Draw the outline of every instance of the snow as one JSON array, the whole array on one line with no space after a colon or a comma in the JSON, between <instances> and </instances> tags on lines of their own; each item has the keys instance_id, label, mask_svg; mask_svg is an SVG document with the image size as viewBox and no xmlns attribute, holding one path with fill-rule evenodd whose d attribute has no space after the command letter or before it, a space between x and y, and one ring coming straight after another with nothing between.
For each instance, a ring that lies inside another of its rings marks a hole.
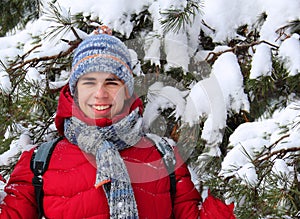
<instances>
[{"instance_id":1,"label":"snow","mask_svg":"<svg viewBox=\"0 0 300 219\"><path fill-rule=\"evenodd\" d=\"M272 169L272 173L278 176L280 176L283 178L277 183L277 187L283 189L285 189L290 188L293 182L293 171L292 167L289 167L283 159L276 159L274 163L274 165Z\"/></svg>"},{"instance_id":2,"label":"snow","mask_svg":"<svg viewBox=\"0 0 300 219\"><path fill-rule=\"evenodd\" d=\"M11 147L10 150L7 151L0 155L0 166L7 166L12 162L11 159L17 159L16 156L21 152L26 151L32 148L34 146L31 144L31 140L27 133L23 133L25 134L21 134L21 136L16 140L11 143Z\"/></svg>"},{"instance_id":3,"label":"snow","mask_svg":"<svg viewBox=\"0 0 300 219\"><path fill-rule=\"evenodd\" d=\"M250 74L250 79L254 79L258 78L262 76L270 76L272 72L271 53L271 49L268 45L264 44L263 44L256 46L256 51L253 57L252 64L252 66Z\"/></svg>"},{"instance_id":4,"label":"snow","mask_svg":"<svg viewBox=\"0 0 300 219\"><path fill-rule=\"evenodd\" d=\"M188 71L189 58L187 37L186 34L182 33L174 34L176 33L167 33L165 37L164 38L164 48L167 55L166 58L167 64L168 62L167 66L165 66L166 70L168 70L172 67L182 67L184 71Z\"/></svg>"},{"instance_id":5,"label":"snow","mask_svg":"<svg viewBox=\"0 0 300 219\"><path fill-rule=\"evenodd\" d=\"M30 83L35 83L40 84L41 80L42 82L42 77L40 73L38 72L36 68L31 68L33 67L29 68L25 76L25 80L26 80Z\"/></svg>"},{"instance_id":6,"label":"snow","mask_svg":"<svg viewBox=\"0 0 300 219\"><path fill-rule=\"evenodd\" d=\"M229 151L222 164L222 168L220 175L227 177L237 174L241 171L244 172L245 167L249 166L256 157L255 155L267 147L269 147L270 152L275 152L281 149L286 149L294 147L299 147L300 140L300 134L298 129L292 125L299 115L299 109L297 109L295 103L293 102L284 109L275 111L272 118L254 122L241 124L230 137L230 144L233 148ZM287 168L280 168L280 171L284 174L290 174L290 170ZM288 133L284 133L282 127L286 126L290 126L291 128ZM248 178L243 182L247 183L247 180L255 182L255 174L253 178ZM278 169L278 167L275 162L273 169ZM280 138L284 138L281 141L277 142ZM260 159L264 159L263 155Z\"/></svg>"},{"instance_id":7,"label":"snow","mask_svg":"<svg viewBox=\"0 0 300 219\"><path fill-rule=\"evenodd\" d=\"M266 19L266 21L262 27L260 32L261 36L261 40L262 39L266 40L272 43L280 43L280 41L277 41L278 37L277 30L285 25L289 21L296 20L294 19L299 19L299 14L300 2L298 1L289 1L288 5L286 2L278 0L274 1L270 0L268 0L263 4L260 5L263 5L263 9L266 13L268 16ZM260 4L258 2L258 4L254 4L257 6Z\"/></svg>"},{"instance_id":8,"label":"snow","mask_svg":"<svg viewBox=\"0 0 300 219\"><path fill-rule=\"evenodd\" d=\"M155 83L149 87L149 90L147 96L148 102L146 106L145 105L144 118L144 123L147 129L148 128L149 128L155 119L160 115L160 111L163 110L170 108L175 108L174 113L175 118L177 119L181 116L183 115L185 108L185 102L184 97L186 94L186 92L179 91L179 90L173 87L169 86L164 86L162 82L157 82Z\"/></svg>"},{"instance_id":9,"label":"snow","mask_svg":"<svg viewBox=\"0 0 300 219\"><path fill-rule=\"evenodd\" d=\"M257 174L255 170L255 166L251 163L248 163L244 165L237 171L237 174L238 178L242 179L242 183L246 185L253 185L257 184L258 179Z\"/></svg>"},{"instance_id":10,"label":"snow","mask_svg":"<svg viewBox=\"0 0 300 219\"><path fill-rule=\"evenodd\" d=\"M8 93L10 92L12 88L8 73L5 71L0 71L0 88L4 93Z\"/></svg>"},{"instance_id":11,"label":"snow","mask_svg":"<svg viewBox=\"0 0 300 219\"><path fill-rule=\"evenodd\" d=\"M288 70L289 71L289 75L292 76L297 75L300 71L300 46L299 35L295 34L293 34L290 38L286 39L282 44L279 50L279 55L286 62L284 62L286 66L285 66Z\"/></svg>"},{"instance_id":12,"label":"snow","mask_svg":"<svg viewBox=\"0 0 300 219\"><path fill-rule=\"evenodd\" d=\"M204 0L204 15L203 17L206 23L211 27L216 30L213 36L215 42L225 41L228 39L234 38L236 35L236 29L237 27L246 23L249 24L253 24L259 15L263 11L262 7L265 5L261 1L255 0L250 1L242 0L231 0L230 2L222 0Z\"/></svg>"},{"instance_id":13,"label":"snow","mask_svg":"<svg viewBox=\"0 0 300 219\"><path fill-rule=\"evenodd\" d=\"M196 61L203 61L209 52L216 52L225 51L231 47L218 46L212 51L205 51L200 49L198 53L194 54L198 48L198 36L200 28L216 42L224 42L234 38L245 39L235 33L239 25L248 24L250 30L252 26L258 26L257 19L262 13L266 13L267 17L260 28L260 40L264 40L275 46L279 46L278 55L284 61L290 77L300 73L300 49L299 34L294 34L290 36L280 35L278 30L292 20L299 19L300 0L285 1L279 0L252 1L244 0L205 0L203 4L202 13L197 14L191 26L187 26L185 31L181 31L177 34L169 33L163 36L163 29L159 21L164 18L161 13L166 9L183 7L187 1L177 0L133 0L129 2L124 0L56 0L65 16L82 12L86 15L91 15L92 19L98 17L106 25L126 36L130 36L134 25L130 14L137 14L148 8L149 15L153 22L153 28L142 33L144 58L159 66L163 48L167 63L166 68L181 66L186 73L189 67L189 57L195 55ZM222 140L227 115L243 110L248 111L249 105L248 98L244 91L243 79L237 58L233 52L224 52L215 62L210 73L197 83L191 85L190 90L183 91L176 88L157 83L152 86L148 95L149 103L145 110L145 123L148 127L159 115L159 109L174 108L174 116L191 126L204 122L201 138L207 141L208 149L207 155L219 157L220 153L218 146ZM257 174L251 160L256 159L257 153L276 143L270 150L275 153L279 149L296 147L300 145L300 137L299 130L294 126L295 121L299 121L299 107L300 101L295 97L290 97L290 103L286 108L276 110L270 118L261 117L258 121L245 123L239 126L229 138L231 149L224 159L220 175L227 177L234 175L238 176L245 184L255 185L257 181ZM68 32L53 38L45 37L56 24L52 21L46 20L47 14L43 14L41 18L27 24L26 28L8 36L0 38L0 59L6 65L17 56L21 56L34 48L36 37L41 37L40 46L24 60L54 55L69 48L68 44L58 40L62 38L70 41L76 39L72 32ZM273 46L263 43L254 46L250 78L255 80L261 76L270 75L272 63L271 58ZM20 152L30 148L30 140L25 130L22 135L11 144L11 149L0 155L0 165L8 165L10 159ZM290 176L292 167L288 165L285 159L275 160L272 171L278 175ZM0 69L0 90L4 93L8 93L11 89L11 83L7 74L1 64ZM43 85L43 79L38 69L28 68L26 76L26 80ZM60 87L67 83L69 73L66 69L57 80L49 84L52 89ZM81 38L85 38L90 34L77 30ZM48 1L44 0L44 11L49 10ZM208 28L201 23L202 18L212 29ZM140 54L132 52L135 61ZM139 67L136 75L141 75ZM282 131L286 127L286 134Z\"/></svg>"},{"instance_id":14,"label":"snow","mask_svg":"<svg viewBox=\"0 0 300 219\"><path fill-rule=\"evenodd\" d=\"M212 68L212 71L210 77L202 80L193 86L187 100L186 108L183 120L191 125L200 121L199 120L207 118L204 124L201 138L207 141L210 146L210 149L214 151L209 153L211 155L219 155L218 145L221 143L223 135L222 134L226 124L227 113L232 112L238 112L241 110L249 110L249 104L246 95L243 90L243 80L236 57L231 53L224 53L217 59ZM219 50L220 48L215 49Z\"/></svg>"}]
</instances>

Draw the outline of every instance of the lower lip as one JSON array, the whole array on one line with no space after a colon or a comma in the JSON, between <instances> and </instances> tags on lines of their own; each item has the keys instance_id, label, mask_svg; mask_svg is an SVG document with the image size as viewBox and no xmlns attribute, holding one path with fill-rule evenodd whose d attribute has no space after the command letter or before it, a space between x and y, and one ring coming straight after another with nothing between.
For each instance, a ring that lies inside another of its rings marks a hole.
<instances>
[{"instance_id":1,"label":"lower lip","mask_svg":"<svg viewBox=\"0 0 300 219\"><path fill-rule=\"evenodd\" d=\"M98 110L94 108L93 109L93 110L95 117L106 117L110 114L111 108L110 106L109 108L102 110Z\"/></svg>"}]
</instances>

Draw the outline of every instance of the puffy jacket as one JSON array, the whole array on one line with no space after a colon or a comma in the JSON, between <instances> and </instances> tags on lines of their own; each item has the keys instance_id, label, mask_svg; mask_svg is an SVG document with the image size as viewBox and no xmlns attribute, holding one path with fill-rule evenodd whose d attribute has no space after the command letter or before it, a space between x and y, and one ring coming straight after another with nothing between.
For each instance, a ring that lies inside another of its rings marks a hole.
<instances>
[{"instance_id":1,"label":"puffy jacket","mask_svg":"<svg viewBox=\"0 0 300 219\"><path fill-rule=\"evenodd\" d=\"M160 154L157 150L156 146L147 138L142 138L135 146L119 151L126 164L131 180L138 208L139 218L148 219L163 219L167 218L186 219L195 219L199 217L199 212L198 205L201 197L191 181L190 174L185 164L181 161L179 156L177 156L177 164L175 173L176 177L176 194L173 208L170 193L170 179ZM44 183L44 209L46 218L64 218L68 219L83 218L109 219L109 209L106 197L102 187L95 188L96 169L94 156L84 153L78 146L71 144L68 140L64 138L56 146L51 158L48 169L43 177ZM13 172L5 189L7 195L0 206L0 219L10 218L14 219L21 218L32 219L37 218L37 207L35 199L34 189L32 182L33 174L30 169L30 161L32 156L33 150L23 153ZM62 126L64 118L69 116L72 104L72 100L69 95L68 89L64 88L61 95L57 112L56 123L58 130L62 133Z\"/></svg>"}]
</instances>

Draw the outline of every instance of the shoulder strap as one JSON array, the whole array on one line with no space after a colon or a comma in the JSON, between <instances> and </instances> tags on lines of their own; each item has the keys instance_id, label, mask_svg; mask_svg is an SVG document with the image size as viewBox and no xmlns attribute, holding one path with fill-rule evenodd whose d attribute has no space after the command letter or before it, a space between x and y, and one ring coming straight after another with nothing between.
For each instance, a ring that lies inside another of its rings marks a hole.
<instances>
[{"instance_id":1,"label":"shoulder strap","mask_svg":"<svg viewBox=\"0 0 300 219\"><path fill-rule=\"evenodd\" d=\"M173 148L172 147L165 138L152 134L147 134L147 138L148 136L155 144L158 150L161 155L167 170L169 174L170 180L170 192L172 200L172 204L173 204L176 191L176 185L175 168L176 160Z\"/></svg>"},{"instance_id":2,"label":"shoulder strap","mask_svg":"<svg viewBox=\"0 0 300 219\"><path fill-rule=\"evenodd\" d=\"M61 137L60 137L48 142L45 142L40 145L35 149L31 159L30 167L34 175L32 179L32 183L35 189L35 192L38 210L39 214L39 218L43 218L42 217L44 213L43 208L43 179L42 177L48 167L52 153L56 145L61 139Z\"/></svg>"}]
</instances>

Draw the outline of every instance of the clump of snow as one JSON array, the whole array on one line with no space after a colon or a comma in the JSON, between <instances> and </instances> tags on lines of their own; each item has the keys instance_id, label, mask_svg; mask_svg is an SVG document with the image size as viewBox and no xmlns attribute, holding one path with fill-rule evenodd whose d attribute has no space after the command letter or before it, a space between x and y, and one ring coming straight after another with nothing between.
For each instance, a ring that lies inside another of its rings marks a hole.
<instances>
[{"instance_id":1,"label":"clump of snow","mask_svg":"<svg viewBox=\"0 0 300 219\"><path fill-rule=\"evenodd\" d=\"M300 135L298 129L294 128L294 122L300 114L299 100L294 100L284 109L279 109L274 112L272 118L241 124L230 137L230 144L233 148L230 150L222 163L222 168L220 174L225 177L233 176L246 166L251 165L252 161L256 159L263 160L266 156L258 158L257 155L262 153L268 148L269 153L275 152L284 149L299 147L300 143ZM248 177L246 182L256 182L255 174L252 174L253 178ZM289 128L286 134L284 131L284 127L290 127L290 131ZM290 170L283 173L284 174L290 175ZM278 169L275 164L274 171ZM284 170L281 167L280 171Z\"/></svg>"},{"instance_id":2,"label":"clump of snow","mask_svg":"<svg viewBox=\"0 0 300 219\"><path fill-rule=\"evenodd\" d=\"M283 41L282 45L280 47L279 52L279 56L283 59L286 69L289 71L289 75L292 76L296 75L300 73L300 40L299 42L300 36L297 34L293 34L291 37Z\"/></svg>"},{"instance_id":3,"label":"clump of snow","mask_svg":"<svg viewBox=\"0 0 300 219\"><path fill-rule=\"evenodd\" d=\"M300 2L296 0L295 1L291 1L287 4L283 1L278 0L274 1L270 0L266 0L262 5L260 1L259 3L255 4L256 8L261 6L262 11L260 12L265 12L267 16L266 20L263 24L260 31L260 38L261 40L265 40L271 43L276 44L280 44L280 41L278 40L280 37L278 30L283 27L289 22L294 20L299 19L299 14Z\"/></svg>"},{"instance_id":4,"label":"clump of snow","mask_svg":"<svg viewBox=\"0 0 300 219\"><path fill-rule=\"evenodd\" d=\"M11 91L12 87L10 79L8 73L5 71L0 71L0 90L4 93L9 93Z\"/></svg>"},{"instance_id":5,"label":"clump of snow","mask_svg":"<svg viewBox=\"0 0 300 219\"><path fill-rule=\"evenodd\" d=\"M145 55L144 59L147 60L151 61L151 64L155 64L156 66L160 66L160 55L161 57L160 51L161 43L163 32L162 28L160 24L161 15L159 12L159 3L154 1L148 9L149 13L152 15L153 19L153 30L149 31L149 33L145 33L144 47Z\"/></svg>"},{"instance_id":6,"label":"clump of snow","mask_svg":"<svg viewBox=\"0 0 300 219\"><path fill-rule=\"evenodd\" d=\"M256 50L253 56L252 63L252 65L250 73L250 79L255 79L261 76L270 76L272 72L272 67L271 52L271 47L265 44L261 44L256 47Z\"/></svg>"},{"instance_id":7,"label":"clump of snow","mask_svg":"<svg viewBox=\"0 0 300 219\"><path fill-rule=\"evenodd\" d=\"M255 167L252 163L248 163L244 165L237 171L237 177L241 179L243 184L250 185L256 185L258 181L258 177L256 171L255 172Z\"/></svg>"},{"instance_id":8,"label":"clump of snow","mask_svg":"<svg viewBox=\"0 0 300 219\"><path fill-rule=\"evenodd\" d=\"M225 105L223 94L218 81L213 73L210 77L199 82L194 86L193 86L189 95L187 98L185 113L182 120L188 123L192 126L200 122L200 120L205 121L201 137L207 141L210 146L215 148L222 138L221 132L225 125L226 113L226 103ZM218 149L215 153L219 154Z\"/></svg>"},{"instance_id":9,"label":"clump of snow","mask_svg":"<svg viewBox=\"0 0 300 219\"><path fill-rule=\"evenodd\" d=\"M212 70L216 77L223 93L224 99L226 106L228 112L232 111L237 113L241 110L249 111L249 104L247 96L244 92L243 82L243 78L239 64L237 58L233 53L229 52L230 53L225 53L220 56L216 61L214 65Z\"/></svg>"},{"instance_id":10,"label":"clump of snow","mask_svg":"<svg viewBox=\"0 0 300 219\"><path fill-rule=\"evenodd\" d=\"M205 0L203 4L204 4L204 17L203 15L204 20L209 26L215 30L215 32L211 32L211 30L207 30L212 35L215 42L220 42L228 40L226 39L231 39L236 37L236 30L240 25L249 24L253 24L256 20L259 15L263 10L262 8L264 4L262 2L255 0L251 1L241 0L231 0L230 2L221 0Z\"/></svg>"},{"instance_id":11,"label":"clump of snow","mask_svg":"<svg viewBox=\"0 0 300 219\"><path fill-rule=\"evenodd\" d=\"M42 77L40 73L38 72L36 68L31 68L33 67L29 68L25 76L25 78L29 83L36 84L40 84L41 80L42 82Z\"/></svg>"},{"instance_id":12,"label":"clump of snow","mask_svg":"<svg viewBox=\"0 0 300 219\"><path fill-rule=\"evenodd\" d=\"M214 156L218 156L220 153L217 148L223 137L223 131L226 125L227 114L234 112L238 113L241 110L249 110L249 103L243 87L243 78L236 58L233 54L228 52L223 54L217 59L212 68L212 71L210 77L200 81L192 87L189 96L187 97L187 101L185 113L182 120L192 125L199 122L199 120L205 120L201 138L204 139L214 152L211 151L210 155Z\"/></svg>"},{"instance_id":13,"label":"clump of snow","mask_svg":"<svg viewBox=\"0 0 300 219\"><path fill-rule=\"evenodd\" d=\"M186 34L180 32L180 33L176 34L172 33L167 33L164 39L164 49L167 55L166 58L167 63L169 63L165 67L166 71L170 69L172 67L182 67L185 72L189 71L188 70L189 60L188 43Z\"/></svg>"},{"instance_id":14,"label":"clump of snow","mask_svg":"<svg viewBox=\"0 0 300 219\"><path fill-rule=\"evenodd\" d=\"M281 159L276 159L272 168L272 173L279 178L278 182L277 183L277 188L286 189L290 189L290 188L293 183L294 179L294 175L293 166L288 166L285 160Z\"/></svg>"},{"instance_id":15,"label":"clump of snow","mask_svg":"<svg viewBox=\"0 0 300 219\"><path fill-rule=\"evenodd\" d=\"M157 82L155 83L149 87L149 90L147 96L147 100L148 102L145 108L144 115L144 123L147 129L148 128L149 128L154 120L161 114L160 112L169 108L175 108L174 111L174 115L176 119L177 119L183 115L185 107L185 101L184 97L185 97L187 92L181 91L178 89L174 87L168 86L164 86L163 82Z\"/></svg>"},{"instance_id":16,"label":"clump of snow","mask_svg":"<svg viewBox=\"0 0 300 219\"><path fill-rule=\"evenodd\" d=\"M31 140L28 134L29 133L22 133L17 140L15 140L12 142L9 150L0 155L0 166L7 166L13 161L9 160L13 157L14 157L21 152L31 149L33 147L31 144ZM17 159L16 157L15 159Z\"/></svg>"}]
</instances>

